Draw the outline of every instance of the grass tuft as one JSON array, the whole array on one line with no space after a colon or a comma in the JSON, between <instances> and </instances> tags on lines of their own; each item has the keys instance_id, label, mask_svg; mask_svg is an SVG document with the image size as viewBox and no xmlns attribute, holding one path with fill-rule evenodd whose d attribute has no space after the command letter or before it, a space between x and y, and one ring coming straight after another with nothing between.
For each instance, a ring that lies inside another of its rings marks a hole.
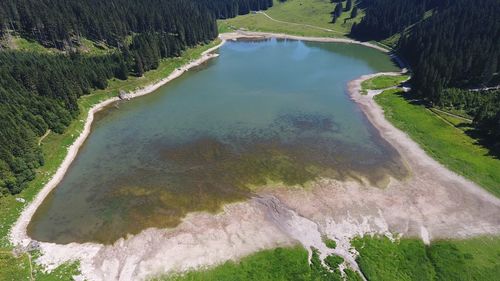
<instances>
[{"instance_id":1,"label":"grass tuft","mask_svg":"<svg viewBox=\"0 0 500 281\"><path fill-rule=\"evenodd\" d=\"M335 249L337 245L336 246L336 241L333 240L329 238L325 235L326 236L322 236L323 244L324 242L326 246L331 249Z\"/></svg>"}]
</instances>

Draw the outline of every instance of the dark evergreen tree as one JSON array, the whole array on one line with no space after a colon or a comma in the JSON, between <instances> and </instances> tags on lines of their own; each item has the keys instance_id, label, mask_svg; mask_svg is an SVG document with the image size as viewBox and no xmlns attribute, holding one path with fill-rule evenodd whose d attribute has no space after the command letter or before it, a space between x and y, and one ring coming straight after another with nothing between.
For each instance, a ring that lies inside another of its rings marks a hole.
<instances>
[{"instance_id":1,"label":"dark evergreen tree","mask_svg":"<svg viewBox=\"0 0 500 281\"><path fill-rule=\"evenodd\" d=\"M440 0L401 0L397 1L389 0L373 0L371 1L363 1L362 3L365 7L365 15L360 23L352 27L351 36L363 40L379 40L384 39L392 35L400 32L410 25L422 20L425 11L434 8Z\"/></svg>"},{"instance_id":2,"label":"dark evergreen tree","mask_svg":"<svg viewBox=\"0 0 500 281\"><path fill-rule=\"evenodd\" d=\"M119 66L115 74L115 77L122 80L126 80L129 75L129 72L127 64L123 58L122 57L119 61Z\"/></svg>"},{"instance_id":3,"label":"dark evergreen tree","mask_svg":"<svg viewBox=\"0 0 500 281\"><path fill-rule=\"evenodd\" d=\"M352 0L347 0L346 2L345 11L350 11L352 7Z\"/></svg>"},{"instance_id":4,"label":"dark evergreen tree","mask_svg":"<svg viewBox=\"0 0 500 281\"><path fill-rule=\"evenodd\" d=\"M89 57L76 54L66 55L45 55L6 51L1 51L0 56L0 174L2 176L0 182L0 192L18 193L34 177L36 168L43 164L43 160L37 139L49 129L57 133L61 133L73 118L77 117L79 112L77 100L81 95L88 94L92 88L104 88L107 84L107 80L120 71L121 54L113 54L105 56Z\"/></svg>"},{"instance_id":5,"label":"dark evergreen tree","mask_svg":"<svg viewBox=\"0 0 500 281\"><path fill-rule=\"evenodd\" d=\"M341 1L340 3L336 4L334 11L332 13L332 23L335 23L338 17L339 18L341 16L343 9Z\"/></svg>"},{"instance_id":6,"label":"dark evergreen tree","mask_svg":"<svg viewBox=\"0 0 500 281\"><path fill-rule=\"evenodd\" d=\"M350 18L355 18L357 16L358 12L358 7L356 6L355 5L351 11Z\"/></svg>"},{"instance_id":7,"label":"dark evergreen tree","mask_svg":"<svg viewBox=\"0 0 500 281\"><path fill-rule=\"evenodd\" d=\"M436 105L444 102L443 89L450 87L482 87L490 83L500 68L500 22L498 18L500 11L500 2L493 0L474 1L470 0L456 0L447 6L440 8L433 16L419 24L414 26L411 32L401 37L398 50L411 65L414 72L412 84L417 94L427 98Z\"/></svg>"},{"instance_id":8,"label":"dark evergreen tree","mask_svg":"<svg viewBox=\"0 0 500 281\"><path fill-rule=\"evenodd\" d=\"M336 4L334 12L337 17L340 17L343 11L343 6L342 2L338 2L340 3Z\"/></svg>"}]
</instances>

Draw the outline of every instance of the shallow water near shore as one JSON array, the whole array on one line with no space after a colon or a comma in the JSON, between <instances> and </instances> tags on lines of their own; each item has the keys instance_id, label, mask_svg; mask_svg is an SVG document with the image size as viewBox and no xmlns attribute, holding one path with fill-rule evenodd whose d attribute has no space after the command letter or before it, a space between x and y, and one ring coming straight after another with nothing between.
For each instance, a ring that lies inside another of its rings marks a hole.
<instances>
[{"instance_id":1,"label":"shallow water near shore","mask_svg":"<svg viewBox=\"0 0 500 281\"><path fill-rule=\"evenodd\" d=\"M301 187L320 177L329 177L341 180L357 180L383 188L388 177L402 178L408 174L396 151L383 139L346 94L347 82L364 74L397 69L386 54L363 46L337 43L318 43L284 40L228 42L219 51L219 57L171 82L150 95L127 102L120 102L99 113L94 122L92 132L59 186L48 196L35 214L28 228L29 235L36 240L63 243L92 241L110 243L129 234L136 234L147 227L175 227L187 213L197 211L217 211L226 203L249 198L256 187L272 182L280 182L288 186Z\"/></svg>"}]
</instances>

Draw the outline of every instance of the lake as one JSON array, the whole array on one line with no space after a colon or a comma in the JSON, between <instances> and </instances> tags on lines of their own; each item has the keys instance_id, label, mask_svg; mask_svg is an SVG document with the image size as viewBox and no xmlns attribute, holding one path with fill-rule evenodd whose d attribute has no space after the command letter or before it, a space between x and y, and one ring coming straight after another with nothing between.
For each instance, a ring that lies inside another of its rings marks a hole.
<instances>
[{"instance_id":1,"label":"lake","mask_svg":"<svg viewBox=\"0 0 500 281\"><path fill-rule=\"evenodd\" d=\"M309 182L325 177L340 180L353 180L384 188L389 177L402 178L408 174L397 152L383 139L346 92L347 82L364 74L398 69L386 54L374 49L358 45L338 43L318 43L273 39L262 41L244 41L228 42L219 49L220 56L202 66L192 70L149 95L126 102L119 102L97 114L91 133L62 181L45 200L35 214L28 228L29 235L36 240L60 243L89 242L111 243L128 234L136 234L149 227L176 227L189 212L201 211L218 212L223 204L248 199L262 186L285 185L291 188L307 188Z\"/></svg>"}]
</instances>

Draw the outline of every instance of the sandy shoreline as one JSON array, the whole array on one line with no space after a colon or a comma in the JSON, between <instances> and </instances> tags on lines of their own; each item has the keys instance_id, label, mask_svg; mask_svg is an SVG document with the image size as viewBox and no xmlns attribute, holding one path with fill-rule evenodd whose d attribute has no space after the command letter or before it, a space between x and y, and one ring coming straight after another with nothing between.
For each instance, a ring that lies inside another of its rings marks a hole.
<instances>
[{"instance_id":1,"label":"sandy shoreline","mask_svg":"<svg viewBox=\"0 0 500 281\"><path fill-rule=\"evenodd\" d=\"M410 178L403 181L392 180L386 189L373 188L356 182L343 182L327 179L318 180L311 191L269 188L263 188L257 197L244 202L228 204L220 214L191 213L174 229L147 229L136 235L116 241L112 246L93 243L73 243L65 245L42 242L40 246L43 254L38 261L49 269L68 261L80 260L82 275L89 280L138 280L162 273L215 265L230 259L234 260L260 250L300 243L307 248L313 246L321 250L323 255L332 252L325 247L321 240L321 235L327 235L338 242L335 253L344 257L352 267L356 268L355 259L356 253L350 249L350 239L356 236L376 233L390 236L394 233L420 237L427 243L432 239L469 237L475 235L500 234L500 200L483 190L475 184L448 170L429 156L403 132L394 127L384 117L383 112L370 96L362 96L359 92L361 82L382 73L363 76L350 82L347 87L352 99L358 104L370 121L379 131L382 137L394 146L408 164L412 174ZM78 138L68 149L68 154L54 176L22 213L10 233L11 243L26 245L31 240L26 233L26 228L33 214L45 198L62 178L90 131L94 113L119 99L115 97L95 105L89 112L84 129ZM188 69L214 57L210 52L221 46L226 40L278 38L324 42L335 42L360 44L386 52L387 50L375 45L347 39L305 37L265 33L246 32L221 34L222 43L203 53L201 58L175 71L157 83L127 95L131 98L147 94L176 78ZM393 76L400 73L386 73Z\"/></svg>"}]
</instances>

